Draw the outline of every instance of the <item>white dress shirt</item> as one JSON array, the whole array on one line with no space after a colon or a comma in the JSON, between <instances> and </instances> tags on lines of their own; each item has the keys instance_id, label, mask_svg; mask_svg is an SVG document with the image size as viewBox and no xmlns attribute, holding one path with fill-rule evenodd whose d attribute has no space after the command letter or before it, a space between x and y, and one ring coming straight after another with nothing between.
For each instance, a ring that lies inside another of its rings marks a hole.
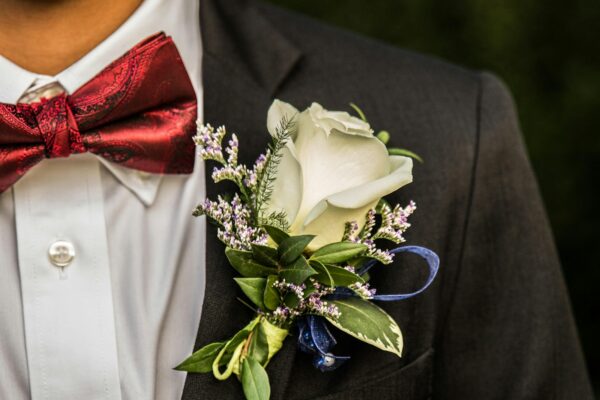
<instances>
[{"instance_id":1,"label":"white dress shirt","mask_svg":"<svg viewBox=\"0 0 600 400\"><path fill-rule=\"evenodd\" d=\"M123 168L90 154L83 154L59 159L46 159L34 167L14 186L0 195L0 399L13 400L96 400L169 400L181 398L185 375L172 369L192 351L199 321L204 291L204 219L191 217L192 210L205 194L203 163L198 159L191 175L153 175ZM199 115L202 115L201 52L198 0L146 0L122 26L83 58L54 77L40 76L23 69L0 56L0 102L13 104L33 89L51 82L57 82L70 94L139 41L159 31L172 36L181 54L199 99Z\"/></svg>"}]
</instances>

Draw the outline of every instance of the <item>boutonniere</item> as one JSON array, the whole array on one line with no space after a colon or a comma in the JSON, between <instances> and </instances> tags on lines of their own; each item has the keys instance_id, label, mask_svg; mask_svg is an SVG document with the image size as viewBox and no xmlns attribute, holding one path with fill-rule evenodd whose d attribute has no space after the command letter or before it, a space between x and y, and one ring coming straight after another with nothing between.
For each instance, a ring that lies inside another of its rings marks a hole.
<instances>
[{"instance_id":1,"label":"boutonniere","mask_svg":"<svg viewBox=\"0 0 600 400\"><path fill-rule=\"evenodd\" d=\"M389 134L383 131L375 135L361 110L352 104L360 118L354 117L345 112L331 112L315 103L301 113L291 105L276 100L268 111L267 128L273 142L251 167L238 164L239 143L235 133L225 143L226 127L200 126L195 140L202 158L217 163L211 176L215 182L232 181L238 192L203 201L194 212L196 216L204 215L218 226L218 237L225 245L226 258L240 276L234 278L255 312L254 318L238 332L221 341L208 344L189 357L176 369L196 373L211 373L220 381L236 375L248 400L268 399L270 395L269 379L265 368L292 332L296 333L299 350L313 355L313 366L323 371L334 370L351 357L332 354L336 341L330 330L330 325L379 349L401 356L403 345L401 329L391 316L378 306L377 302L402 300L420 293L432 283L439 266L439 258L431 250L417 246L396 246L404 242L404 233L410 226L408 218L417 209L413 201L404 206L389 204L382 198L412 181L412 159L419 156L402 149L387 149ZM395 255L403 252L415 253L423 258L429 268L429 276L424 286L414 293L380 294L368 283L376 265L391 264Z\"/></svg>"}]
</instances>

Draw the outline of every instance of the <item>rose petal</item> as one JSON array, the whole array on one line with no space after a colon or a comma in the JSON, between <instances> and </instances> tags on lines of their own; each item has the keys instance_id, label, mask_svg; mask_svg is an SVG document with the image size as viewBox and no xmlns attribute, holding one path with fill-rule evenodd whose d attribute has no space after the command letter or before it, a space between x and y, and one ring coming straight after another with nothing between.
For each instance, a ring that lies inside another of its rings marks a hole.
<instances>
[{"instance_id":1,"label":"rose petal","mask_svg":"<svg viewBox=\"0 0 600 400\"><path fill-rule=\"evenodd\" d=\"M328 135L334 130L353 135L358 135L366 137L373 137L373 131L368 123L345 112L325 110L319 103L313 103L312 104L308 111L314 124L323 130Z\"/></svg>"},{"instance_id":2,"label":"rose petal","mask_svg":"<svg viewBox=\"0 0 600 400\"><path fill-rule=\"evenodd\" d=\"M290 224L294 221L298 212L302 198L302 168L292 153L294 146L290 140L282 151L282 157L278 169L277 177L273 184L273 192L267 206L267 212L270 213L284 211Z\"/></svg>"},{"instance_id":3,"label":"rose petal","mask_svg":"<svg viewBox=\"0 0 600 400\"><path fill-rule=\"evenodd\" d=\"M376 138L344 134L334 130L328 136L320 129L315 129L310 117L305 111L298 117L298 134L295 144L298 161L302 167L303 183L303 199L300 209L292 226L292 231L299 229L306 225L305 220L308 215L319 202L335 194L376 181L389 175L391 166L385 145Z\"/></svg>"},{"instance_id":4,"label":"rose petal","mask_svg":"<svg viewBox=\"0 0 600 400\"><path fill-rule=\"evenodd\" d=\"M275 136L278 128L280 127L281 123L284 118L290 120L294 118L298 115L299 111L294 107L288 103L275 99L270 107L268 111L267 118L267 128L271 136Z\"/></svg>"},{"instance_id":5,"label":"rose petal","mask_svg":"<svg viewBox=\"0 0 600 400\"><path fill-rule=\"evenodd\" d=\"M360 227L364 226L366 213L372 208L376 206L377 201L367 204L359 208L351 209L339 208L325 202L325 210L312 222L305 226L302 231L302 234L312 234L317 235L311 242L308 247L309 250L313 251L327 244L338 242L342 239L345 227L345 222L352 221L357 221Z\"/></svg>"},{"instance_id":6,"label":"rose petal","mask_svg":"<svg viewBox=\"0 0 600 400\"><path fill-rule=\"evenodd\" d=\"M361 226L364 224L366 213L378 203L379 199L395 191L412 181L412 159L401 156L390 156L389 161L393 169L391 174L377 180L334 194L319 202L307 215L301 228L301 234L319 234L310 244L310 249L316 249L326 244L341 241L346 222L355 221Z\"/></svg>"},{"instance_id":7,"label":"rose petal","mask_svg":"<svg viewBox=\"0 0 600 400\"><path fill-rule=\"evenodd\" d=\"M413 163L411 158L400 156L389 156L391 171L389 175L381 178L330 196L327 199L328 203L337 207L348 208L356 208L377 200L387 195L412 182L412 171Z\"/></svg>"}]
</instances>

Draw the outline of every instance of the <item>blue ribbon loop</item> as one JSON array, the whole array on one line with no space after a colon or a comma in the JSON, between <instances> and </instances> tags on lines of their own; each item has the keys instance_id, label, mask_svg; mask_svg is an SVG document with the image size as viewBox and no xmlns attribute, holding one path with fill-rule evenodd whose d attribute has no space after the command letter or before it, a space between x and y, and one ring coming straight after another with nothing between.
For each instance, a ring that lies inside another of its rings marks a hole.
<instances>
[{"instance_id":1,"label":"blue ribbon loop","mask_svg":"<svg viewBox=\"0 0 600 400\"><path fill-rule=\"evenodd\" d=\"M324 372L333 370L337 368L350 358L349 356L336 356L330 353L331 348L335 346L337 342L327 327L325 318L320 316L310 315L298 319L298 344L301 351L313 355L313 365L318 369ZM423 292L430 286L438 272L440 261L436 253L426 248L418 246L402 246L389 251L393 254L404 253L412 253L418 255L426 261L429 268L429 275L424 285L419 289L411 293L375 295L371 300L382 301L398 301L407 299L415 296ZM337 287L334 293L326 297L329 299L342 299L358 295L353 290L343 287ZM371 260L357 271L358 275L363 275L379 262L376 260Z\"/></svg>"},{"instance_id":2,"label":"blue ribbon loop","mask_svg":"<svg viewBox=\"0 0 600 400\"><path fill-rule=\"evenodd\" d=\"M432 251L426 248L418 246L401 246L403 247L398 247L392 250L391 253L395 254L404 252L416 254L418 255L426 261L429 268L429 275L424 285L419 289L411 293L401 294L392 294L376 295L371 299L378 301L398 301L407 299L415 296L426 290L431 284L438 273L440 261L438 255Z\"/></svg>"},{"instance_id":3,"label":"blue ribbon loop","mask_svg":"<svg viewBox=\"0 0 600 400\"><path fill-rule=\"evenodd\" d=\"M313 366L323 372L331 371L337 368L350 358L349 356L335 356L328 351L337 344L337 342L327 327L325 318L319 316L309 315L298 320L299 333L298 340L299 347L303 352L314 355L313 360Z\"/></svg>"}]
</instances>

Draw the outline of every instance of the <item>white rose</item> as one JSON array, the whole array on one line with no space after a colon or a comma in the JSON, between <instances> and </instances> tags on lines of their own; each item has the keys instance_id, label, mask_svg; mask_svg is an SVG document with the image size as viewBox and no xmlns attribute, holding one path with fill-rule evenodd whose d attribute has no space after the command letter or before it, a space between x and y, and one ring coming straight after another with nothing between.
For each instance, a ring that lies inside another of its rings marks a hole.
<instances>
[{"instance_id":1,"label":"white rose","mask_svg":"<svg viewBox=\"0 0 600 400\"><path fill-rule=\"evenodd\" d=\"M369 124L344 112L326 111L321 105L314 103L302 113L289 104L275 100L268 111L267 128L273 136L283 117L296 119L297 129L284 150L268 207L269 211L285 211L289 222L291 235L308 234L317 235L309 247L314 250L326 244L341 241L346 221L355 221L362 224L369 209L373 208L380 199L412 181L412 159L401 156L389 156L384 144L374 136Z\"/></svg>"}]
</instances>

